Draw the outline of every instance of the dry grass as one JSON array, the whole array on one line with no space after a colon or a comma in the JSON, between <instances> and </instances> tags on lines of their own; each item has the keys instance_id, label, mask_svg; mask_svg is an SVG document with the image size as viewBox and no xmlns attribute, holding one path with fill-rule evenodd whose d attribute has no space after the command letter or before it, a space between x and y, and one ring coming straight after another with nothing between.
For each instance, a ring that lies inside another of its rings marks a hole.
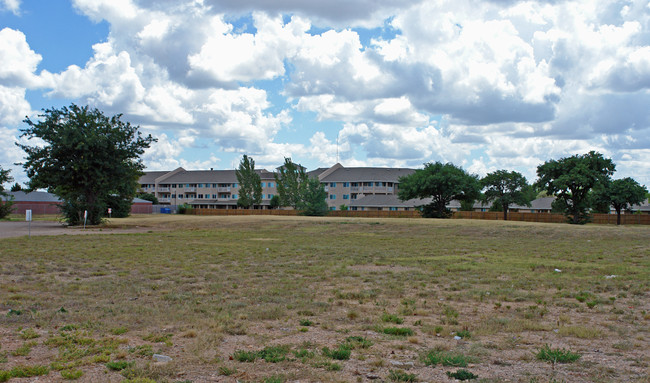
<instances>
[{"instance_id":1,"label":"dry grass","mask_svg":"<svg viewBox=\"0 0 650 383\"><path fill-rule=\"evenodd\" d=\"M0 240L0 371L31 363L50 366L54 370L81 369L84 379L96 378L118 382L125 378L148 378L163 382L218 380L260 382L272 376L282 381L354 381L375 376L388 380L390 370L406 368L421 381L446 381L445 369L431 369L423 364L421 356L434 349L445 349L474 361L467 368L488 381L643 381L649 362L648 325L650 270L650 227L579 226L488 221L274 217L213 217L154 215L112 220L105 226L146 231L138 234L13 238ZM546 344L583 355L577 364L550 368L533 355ZM275 364L259 359L252 363L229 360L238 351L254 352L283 344L291 352ZM322 350L344 348L350 336L365 337L373 346L352 349L350 359L333 362ZM105 371L104 363L118 359L136 363L125 372ZM30 339L29 359L13 353L24 345L25 328L40 336ZM383 334L382 329L389 326L414 330L411 337ZM152 353L162 353L175 359L164 367L150 362ZM404 323L387 323L381 319L386 312L402 318ZM470 338L452 339L460 330L472 333ZM219 369L233 373L218 376Z\"/></svg>"}]
</instances>

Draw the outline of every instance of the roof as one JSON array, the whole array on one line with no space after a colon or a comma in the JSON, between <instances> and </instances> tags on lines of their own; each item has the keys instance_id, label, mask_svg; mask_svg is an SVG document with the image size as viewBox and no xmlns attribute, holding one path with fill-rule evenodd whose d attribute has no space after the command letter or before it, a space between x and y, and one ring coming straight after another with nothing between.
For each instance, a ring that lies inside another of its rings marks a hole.
<instances>
[{"instance_id":1,"label":"roof","mask_svg":"<svg viewBox=\"0 0 650 383\"><path fill-rule=\"evenodd\" d=\"M400 177L406 176L414 173L416 169L400 168L386 168L364 167L344 168L342 166L319 180L322 182L356 182L373 181L398 182Z\"/></svg>"},{"instance_id":2,"label":"roof","mask_svg":"<svg viewBox=\"0 0 650 383\"><path fill-rule=\"evenodd\" d=\"M166 171L151 171L149 172L144 172L144 175L140 177L139 182L141 184L155 184L155 182L156 178L160 177L170 172Z\"/></svg>"},{"instance_id":3,"label":"roof","mask_svg":"<svg viewBox=\"0 0 650 383\"><path fill-rule=\"evenodd\" d=\"M632 205L630 209L630 210L635 211L637 211L650 212L650 199L647 199L639 205Z\"/></svg>"},{"instance_id":4,"label":"roof","mask_svg":"<svg viewBox=\"0 0 650 383\"><path fill-rule=\"evenodd\" d=\"M159 184L172 184L195 183L237 183L236 170L201 170L189 171L183 170L170 175L162 180L159 180ZM154 184L155 180L170 172L145 172L145 175L140 178L138 182L141 184ZM260 169L256 171L262 180L273 180L275 174L264 169Z\"/></svg>"},{"instance_id":5,"label":"roof","mask_svg":"<svg viewBox=\"0 0 650 383\"><path fill-rule=\"evenodd\" d=\"M14 197L14 202L47 202L58 203L63 202L55 195L47 192L41 191L35 191L28 193L21 191L14 192L8 192L6 193Z\"/></svg>"},{"instance_id":6,"label":"roof","mask_svg":"<svg viewBox=\"0 0 650 383\"><path fill-rule=\"evenodd\" d=\"M138 198L133 198L132 203L149 204L153 204L152 201L142 199Z\"/></svg>"},{"instance_id":7,"label":"roof","mask_svg":"<svg viewBox=\"0 0 650 383\"><path fill-rule=\"evenodd\" d=\"M322 173L329 169L330 168L317 168L317 169L307 172L308 177L312 178L316 178Z\"/></svg>"}]
</instances>

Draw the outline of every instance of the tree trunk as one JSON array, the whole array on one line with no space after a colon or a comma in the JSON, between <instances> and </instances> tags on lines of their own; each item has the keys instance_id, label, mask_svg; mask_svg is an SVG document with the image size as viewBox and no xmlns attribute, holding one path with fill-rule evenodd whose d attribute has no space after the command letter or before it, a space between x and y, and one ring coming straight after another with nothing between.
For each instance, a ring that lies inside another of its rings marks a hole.
<instances>
[{"instance_id":1,"label":"tree trunk","mask_svg":"<svg viewBox=\"0 0 650 383\"><path fill-rule=\"evenodd\" d=\"M616 209L617 219L617 225L620 225L621 217L621 209L619 208Z\"/></svg>"},{"instance_id":2,"label":"tree trunk","mask_svg":"<svg viewBox=\"0 0 650 383\"><path fill-rule=\"evenodd\" d=\"M503 208L503 212L504 220L508 220L507 219L508 206L505 206L504 204Z\"/></svg>"}]
</instances>

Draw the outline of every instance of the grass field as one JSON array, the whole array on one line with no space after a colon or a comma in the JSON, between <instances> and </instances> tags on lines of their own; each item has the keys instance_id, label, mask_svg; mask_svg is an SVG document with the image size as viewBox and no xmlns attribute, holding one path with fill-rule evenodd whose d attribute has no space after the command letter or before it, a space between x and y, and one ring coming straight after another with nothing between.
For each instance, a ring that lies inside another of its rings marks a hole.
<instances>
[{"instance_id":1,"label":"grass field","mask_svg":"<svg viewBox=\"0 0 650 383\"><path fill-rule=\"evenodd\" d=\"M24 381L18 377L40 376L38 381L177 382L332 382L397 381L443 382L475 376L481 382L649 382L650 351L650 227L581 226L491 221L309 218L297 217L194 217L157 215L113 220L106 227L133 228L134 234L12 238L0 240L0 381ZM172 357L172 362L156 362L153 353Z\"/></svg>"}]
</instances>

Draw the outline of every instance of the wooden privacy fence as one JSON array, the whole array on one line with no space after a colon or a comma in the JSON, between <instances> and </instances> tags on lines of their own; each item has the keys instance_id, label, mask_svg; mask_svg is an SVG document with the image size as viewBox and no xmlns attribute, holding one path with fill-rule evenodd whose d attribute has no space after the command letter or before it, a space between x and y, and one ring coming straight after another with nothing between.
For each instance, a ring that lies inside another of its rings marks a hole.
<instances>
[{"instance_id":1,"label":"wooden privacy fence","mask_svg":"<svg viewBox=\"0 0 650 383\"><path fill-rule=\"evenodd\" d=\"M190 209L187 213L197 215L234 216L257 215L280 216L297 216L301 212L294 210L274 210L252 209ZM334 217L381 218L421 218L421 213L418 211L391 211L387 210L377 211L329 211L327 216ZM567 219L563 214L553 213L530 213L508 212L508 221L538 222L545 223L566 223ZM458 212L453 212L452 219L460 219L503 220L503 212L486 212L460 211ZM632 224L637 224L650 225L650 214L623 214L621 217L621 224L627 225ZM592 218L591 222L597 224L616 224L616 214L592 214Z\"/></svg>"}]
</instances>

